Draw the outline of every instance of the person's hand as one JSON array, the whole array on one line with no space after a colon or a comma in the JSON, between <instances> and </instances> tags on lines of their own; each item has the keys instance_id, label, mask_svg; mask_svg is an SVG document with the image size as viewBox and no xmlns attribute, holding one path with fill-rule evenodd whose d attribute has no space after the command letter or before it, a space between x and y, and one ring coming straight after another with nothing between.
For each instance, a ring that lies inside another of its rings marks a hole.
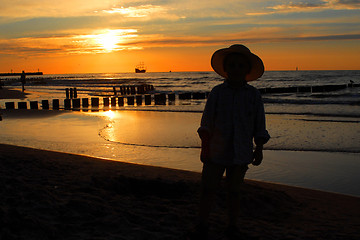
<instances>
[{"instance_id":1,"label":"person's hand","mask_svg":"<svg viewBox=\"0 0 360 240\"><path fill-rule=\"evenodd\" d=\"M263 159L263 157L262 146L257 146L255 149L254 153L253 154L254 159L253 160L252 165L257 166L259 166L261 163Z\"/></svg>"},{"instance_id":2,"label":"person's hand","mask_svg":"<svg viewBox=\"0 0 360 240\"><path fill-rule=\"evenodd\" d=\"M200 158L201 162L205 163L209 161L210 157L209 155L211 154L209 154L210 150L209 152L209 147L207 146L202 146L201 151Z\"/></svg>"}]
</instances>

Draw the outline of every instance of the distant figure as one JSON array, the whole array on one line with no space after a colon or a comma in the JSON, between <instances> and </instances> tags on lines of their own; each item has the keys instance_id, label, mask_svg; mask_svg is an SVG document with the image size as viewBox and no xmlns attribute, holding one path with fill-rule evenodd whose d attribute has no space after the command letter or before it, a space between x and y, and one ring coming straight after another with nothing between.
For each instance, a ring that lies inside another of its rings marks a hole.
<instances>
[{"instance_id":1,"label":"distant figure","mask_svg":"<svg viewBox=\"0 0 360 240\"><path fill-rule=\"evenodd\" d=\"M202 143L200 159L203 163L202 178L202 188L199 213L199 222L194 229L188 235L188 239L207 239L208 231L208 219L216 193L226 169L226 177L228 197L228 227L225 233L228 239L241 239L241 234L237 227L237 220L239 215L242 185L250 163L256 166L261 164L263 157L263 145L271 138L266 129L264 108L260 92L252 86L248 85L247 81L255 80L262 76L264 69L263 61L243 45L237 44L217 51L212 55L211 64L215 72L225 78L224 83L216 86L212 89L206 104L198 131ZM256 146L253 152L253 139Z\"/></svg>"},{"instance_id":2,"label":"distant figure","mask_svg":"<svg viewBox=\"0 0 360 240\"><path fill-rule=\"evenodd\" d=\"M24 71L22 71L20 79L22 86L22 92L24 92L25 88L24 87L26 83L26 75Z\"/></svg>"},{"instance_id":3,"label":"distant figure","mask_svg":"<svg viewBox=\"0 0 360 240\"><path fill-rule=\"evenodd\" d=\"M349 86L352 87L353 87L354 81L350 80L350 82Z\"/></svg>"}]
</instances>

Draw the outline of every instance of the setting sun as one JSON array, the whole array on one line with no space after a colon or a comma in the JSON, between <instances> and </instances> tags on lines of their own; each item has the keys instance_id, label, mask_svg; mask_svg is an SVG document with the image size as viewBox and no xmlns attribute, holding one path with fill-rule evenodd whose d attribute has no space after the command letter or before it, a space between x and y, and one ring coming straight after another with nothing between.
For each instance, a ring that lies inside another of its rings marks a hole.
<instances>
[{"instance_id":1,"label":"setting sun","mask_svg":"<svg viewBox=\"0 0 360 240\"><path fill-rule=\"evenodd\" d=\"M99 35L96 39L97 43L100 44L101 47L108 52L110 52L115 49L116 49L117 45L119 42L120 41L119 36L118 36L113 32L109 32L104 34Z\"/></svg>"},{"instance_id":2,"label":"setting sun","mask_svg":"<svg viewBox=\"0 0 360 240\"><path fill-rule=\"evenodd\" d=\"M121 50L125 49L125 47L120 45L126 43L132 38L136 37L138 35L134 34L138 31L137 30L131 29L116 29L114 30L103 30L99 33L95 33L94 35L83 36L91 40L93 45L95 45L95 49L101 50L96 52L112 52Z\"/></svg>"},{"instance_id":3,"label":"setting sun","mask_svg":"<svg viewBox=\"0 0 360 240\"><path fill-rule=\"evenodd\" d=\"M215 50L237 43L244 44L261 56L266 65L266 70L291 70L297 67L302 70L345 70L359 69L358 57L360 34L359 30L360 18L360 1L333 0L311 1L241 1L241 4L234 0L222 2L214 1L201 1L196 3L186 0L180 4L176 1L92 1L74 0L55 6L49 1L34 1L29 5L27 0L3 0L0 10L0 72L17 71L32 71L39 68L46 73L113 72L132 72L135 65L140 61L146 62L150 72L175 71L212 71L209 58ZM340 57L339 61L331 60Z\"/></svg>"}]
</instances>

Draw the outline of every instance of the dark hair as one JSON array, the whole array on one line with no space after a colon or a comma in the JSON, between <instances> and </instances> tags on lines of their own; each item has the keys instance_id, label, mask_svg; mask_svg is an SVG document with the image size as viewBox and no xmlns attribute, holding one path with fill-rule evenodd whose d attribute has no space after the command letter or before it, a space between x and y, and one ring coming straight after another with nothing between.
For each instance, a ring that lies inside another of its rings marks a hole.
<instances>
[{"instance_id":1,"label":"dark hair","mask_svg":"<svg viewBox=\"0 0 360 240\"><path fill-rule=\"evenodd\" d=\"M234 52L228 54L224 57L223 62L223 68L225 71L225 64L227 60L230 56L241 56L245 59L246 59L249 66L249 72L251 71L252 67L252 65L250 59L245 55L240 53Z\"/></svg>"}]
</instances>

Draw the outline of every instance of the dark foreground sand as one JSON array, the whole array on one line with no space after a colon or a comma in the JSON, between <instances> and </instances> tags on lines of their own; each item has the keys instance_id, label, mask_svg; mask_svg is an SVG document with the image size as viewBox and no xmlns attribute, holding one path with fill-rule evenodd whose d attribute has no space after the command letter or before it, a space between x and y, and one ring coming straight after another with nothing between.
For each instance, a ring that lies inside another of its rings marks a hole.
<instances>
[{"instance_id":1,"label":"dark foreground sand","mask_svg":"<svg viewBox=\"0 0 360 240\"><path fill-rule=\"evenodd\" d=\"M5 88L0 88L0 99L22 99L26 98L27 93L22 92L18 90Z\"/></svg>"},{"instance_id":2,"label":"dark foreground sand","mask_svg":"<svg viewBox=\"0 0 360 240\"><path fill-rule=\"evenodd\" d=\"M183 239L183 235L196 221L200 175L197 173L122 163L75 155L0 144L0 239L152 239ZM247 180L241 203L243 207L242 218L240 222L245 239L360 239L360 198ZM226 225L225 202L223 191L219 191L219 196L211 220L212 226L210 234L214 240L221 237Z\"/></svg>"}]
</instances>

